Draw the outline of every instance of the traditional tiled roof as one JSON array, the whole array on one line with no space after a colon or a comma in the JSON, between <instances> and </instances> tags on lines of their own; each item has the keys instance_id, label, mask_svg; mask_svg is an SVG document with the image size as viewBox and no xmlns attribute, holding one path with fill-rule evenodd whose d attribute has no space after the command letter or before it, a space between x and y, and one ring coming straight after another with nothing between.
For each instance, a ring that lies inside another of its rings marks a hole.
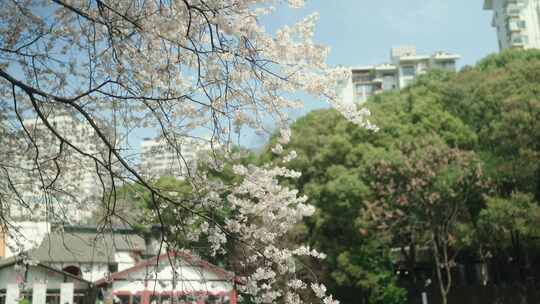
<instances>
[{"instance_id":1,"label":"traditional tiled roof","mask_svg":"<svg viewBox=\"0 0 540 304\"><path fill-rule=\"evenodd\" d=\"M115 263L115 252L120 251L131 251L146 252L146 247L144 239L139 236L132 234L91 233L54 232L46 235L39 247L29 252L31 258L40 262L52 263L57 262L67 263L71 262L86 263Z\"/></svg>"}]
</instances>

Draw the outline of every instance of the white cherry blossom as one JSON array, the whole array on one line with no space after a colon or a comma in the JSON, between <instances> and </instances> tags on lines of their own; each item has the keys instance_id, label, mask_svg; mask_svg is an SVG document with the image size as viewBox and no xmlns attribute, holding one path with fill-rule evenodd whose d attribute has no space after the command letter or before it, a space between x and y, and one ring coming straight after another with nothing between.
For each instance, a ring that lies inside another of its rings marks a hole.
<instances>
[{"instance_id":1,"label":"white cherry blossom","mask_svg":"<svg viewBox=\"0 0 540 304\"><path fill-rule=\"evenodd\" d=\"M315 210L298 191L282 184L280 180L300 177L300 173L278 166L234 166L234 172L243 178L231 187L209 180L203 172L186 172L185 178L196 190L196 203L183 201L170 193L157 188L139 172L131 135L137 130L150 129L169 144L182 161L181 138L194 137L201 132L213 151L208 162L216 170L223 170L225 161L215 156L229 153L238 132L245 129L263 132L269 119L282 128L275 151L278 155L290 139L288 110L301 107L296 93L305 92L327 101L349 119L362 127L377 130L368 120L370 112L340 103L336 95L337 82L347 77L346 70L329 68L325 62L330 49L313 41L313 34L318 15L312 14L296 24L282 27L273 36L264 30L259 17L274 13L274 5L285 3L296 9L304 4L304 0L227 0L213 1L191 0L162 1L106 0L20 0L2 2L0 9L0 199L2 210L15 203L33 213L31 201L37 200L47 207L44 215L49 221L67 221L58 208L64 201L79 207L88 204L80 201L76 178L70 178L68 173L88 167L96 179L101 197L96 199L106 205L108 211L101 224L108 225L115 213L115 189L123 184L135 182L149 192L153 202L152 215L159 215L167 208L168 216L177 217L180 227L169 227L171 231L193 241L205 239L214 253L224 252L229 241L239 242L245 249L245 256L242 262L246 269L255 269L246 275L246 283L242 291L259 303L282 302L303 303L302 295L308 285L323 303L335 303L321 285L301 281L295 277L293 264L305 257L324 258L323 254L302 246L282 245L288 232ZM52 122L58 116L67 116L91 130L88 136L95 144L95 150L72 140ZM225 204L232 214L221 223L210 214ZM40 134L24 125L29 118L41 123ZM2 228L8 229L10 217L0 211ZM294 158L296 154L290 153L281 161L282 165Z\"/></svg>"}]
</instances>

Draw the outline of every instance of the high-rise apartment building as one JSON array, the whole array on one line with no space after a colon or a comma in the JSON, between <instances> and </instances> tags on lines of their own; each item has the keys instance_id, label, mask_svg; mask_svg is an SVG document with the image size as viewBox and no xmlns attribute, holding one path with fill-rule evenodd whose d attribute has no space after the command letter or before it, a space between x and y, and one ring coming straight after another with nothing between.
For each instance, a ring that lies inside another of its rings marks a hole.
<instances>
[{"instance_id":1,"label":"high-rise apartment building","mask_svg":"<svg viewBox=\"0 0 540 304\"><path fill-rule=\"evenodd\" d=\"M22 121L34 141L28 149L18 155L14 163L18 166L9 173L18 191L25 200L25 205L15 199L10 205L9 212L12 218L18 220L53 220L75 222L75 223L85 221L92 214L101 198L103 188L97 173L95 161L83 156L64 143L61 148L60 142L43 123L38 117ZM81 122L71 115L65 113L57 115L52 115L48 118L49 122L62 137L83 152L102 159L103 146L91 126ZM47 191L43 191L44 184L49 187ZM39 154L34 148L34 144L39 148ZM37 156L39 168L34 160Z\"/></svg>"},{"instance_id":2,"label":"high-rise apartment building","mask_svg":"<svg viewBox=\"0 0 540 304\"><path fill-rule=\"evenodd\" d=\"M342 83L339 92L343 101L347 103L365 102L372 95L385 91L404 88L413 82L419 75L423 74L432 69L440 69L452 71L456 71L456 62L461 56L444 52L438 52L432 55L417 55L415 46L403 46L392 48L390 56L391 62L382 64L363 67L351 68L351 76L346 82Z\"/></svg>"},{"instance_id":3,"label":"high-rise apartment building","mask_svg":"<svg viewBox=\"0 0 540 304\"><path fill-rule=\"evenodd\" d=\"M182 138L176 145L172 145L163 139L150 139L146 138L141 144L141 157L140 170L145 177L154 179L165 176L169 176L181 179L185 178L188 174L192 174L196 170L197 162L202 153L206 153L210 150L210 146L207 141L189 138Z\"/></svg>"},{"instance_id":4,"label":"high-rise apartment building","mask_svg":"<svg viewBox=\"0 0 540 304\"><path fill-rule=\"evenodd\" d=\"M521 48L525 49L536 48L540 48L540 0L484 0L484 9L493 11L492 27L496 28L499 47L501 51L508 48Z\"/></svg>"}]
</instances>

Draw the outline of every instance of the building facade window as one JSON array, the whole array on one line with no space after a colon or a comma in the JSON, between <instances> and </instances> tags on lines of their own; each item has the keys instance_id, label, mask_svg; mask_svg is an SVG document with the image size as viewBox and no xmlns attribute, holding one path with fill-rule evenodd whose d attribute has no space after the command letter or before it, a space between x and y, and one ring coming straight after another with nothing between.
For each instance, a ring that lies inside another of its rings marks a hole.
<instances>
[{"instance_id":1,"label":"building facade window","mask_svg":"<svg viewBox=\"0 0 540 304\"><path fill-rule=\"evenodd\" d=\"M61 270L63 270L63 271L71 274L77 277L82 277L82 273L79 267L78 267L74 265L69 265L71 266L68 266Z\"/></svg>"},{"instance_id":2,"label":"building facade window","mask_svg":"<svg viewBox=\"0 0 540 304\"><path fill-rule=\"evenodd\" d=\"M353 81L356 82L368 82L372 81L374 77L371 75L367 73L362 73L364 74L354 74L353 77Z\"/></svg>"},{"instance_id":3,"label":"building facade window","mask_svg":"<svg viewBox=\"0 0 540 304\"><path fill-rule=\"evenodd\" d=\"M373 90L374 92L373 85L369 84L359 84L355 86L356 90L356 98L361 102L366 100L369 96L373 95Z\"/></svg>"},{"instance_id":4,"label":"building facade window","mask_svg":"<svg viewBox=\"0 0 540 304\"><path fill-rule=\"evenodd\" d=\"M356 86L357 95L369 95L373 93L373 86L370 84L361 84Z\"/></svg>"},{"instance_id":5,"label":"building facade window","mask_svg":"<svg viewBox=\"0 0 540 304\"><path fill-rule=\"evenodd\" d=\"M455 62L450 60L446 60L438 63L437 66L441 69L448 70L452 71L455 70Z\"/></svg>"},{"instance_id":6,"label":"building facade window","mask_svg":"<svg viewBox=\"0 0 540 304\"><path fill-rule=\"evenodd\" d=\"M512 36L512 43L515 44L527 44L528 42L528 36L524 35L516 35Z\"/></svg>"},{"instance_id":7,"label":"building facade window","mask_svg":"<svg viewBox=\"0 0 540 304\"><path fill-rule=\"evenodd\" d=\"M383 79L382 89L384 90L388 90L395 89L396 87L396 80L394 75L390 75L388 76L384 76Z\"/></svg>"},{"instance_id":8,"label":"building facade window","mask_svg":"<svg viewBox=\"0 0 540 304\"><path fill-rule=\"evenodd\" d=\"M519 16L521 11L519 7L515 4L509 4L506 9L506 14L509 16Z\"/></svg>"},{"instance_id":9,"label":"building facade window","mask_svg":"<svg viewBox=\"0 0 540 304\"><path fill-rule=\"evenodd\" d=\"M402 75L405 76L410 76L414 77L416 74L416 70L414 66L404 66L400 69L402 70Z\"/></svg>"}]
</instances>

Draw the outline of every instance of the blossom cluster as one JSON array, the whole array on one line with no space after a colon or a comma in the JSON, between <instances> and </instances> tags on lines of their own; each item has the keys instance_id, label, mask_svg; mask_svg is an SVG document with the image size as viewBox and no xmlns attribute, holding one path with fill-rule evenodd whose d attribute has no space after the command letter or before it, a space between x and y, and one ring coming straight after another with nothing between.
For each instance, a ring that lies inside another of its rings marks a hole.
<instances>
[{"instance_id":1,"label":"blossom cluster","mask_svg":"<svg viewBox=\"0 0 540 304\"><path fill-rule=\"evenodd\" d=\"M68 187L70 172L94 170L97 186L102 188L98 201L106 206L105 218L115 215L115 189L119 185L136 181L152 194L154 212L160 216L170 202L179 209L174 215L185 229L186 239L208 241L214 253L226 251L227 243L233 239L245 248L246 284L243 291L257 302L268 303L281 299L291 303L302 303L301 294L309 290L327 303L335 302L320 285L311 285L296 278L294 263L303 257L322 258L322 254L302 246L282 245L288 232L304 218L313 214L314 209L298 191L283 184L282 180L298 178L301 173L282 167L295 157L294 151L284 157L278 166L236 166L233 171L242 178L230 189L199 174L185 173L185 179L197 188L196 207L156 187L137 170L137 157L133 157L133 130L150 129L171 146L182 162L183 156L179 138L193 137L202 131L213 150L229 151L236 134L245 128L261 131L269 119L282 128L274 153L281 154L290 137L288 110L303 106L294 96L302 91L329 102L347 118L362 127L377 130L368 120L369 111L340 103L336 95L336 85L348 75L344 69L332 69L325 62L330 49L314 42L313 35L318 15L312 14L296 24L282 27L273 35L265 31L260 19L261 15L272 14L275 3L285 3L294 8L303 6L304 0L141 1L127 0L63 0L59 1L21 0L5 2L0 8L0 153L0 196L27 207L21 192L27 191L17 177L23 172L33 179L28 191L41 193L47 204L57 204L60 196L74 202L80 199L76 186ZM67 115L92 131L87 137L96 143L90 151L87 143L72 139L55 125L51 117ZM196 208L216 208L226 204L231 211L223 224ZM40 121L46 134L42 137L25 127L24 122L28 117ZM22 170L20 160L9 156L21 153L27 161ZM21 148L7 149L14 139ZM214 158L215 169L222 169L223 164Z\"/></svg>"}]
</instances>

